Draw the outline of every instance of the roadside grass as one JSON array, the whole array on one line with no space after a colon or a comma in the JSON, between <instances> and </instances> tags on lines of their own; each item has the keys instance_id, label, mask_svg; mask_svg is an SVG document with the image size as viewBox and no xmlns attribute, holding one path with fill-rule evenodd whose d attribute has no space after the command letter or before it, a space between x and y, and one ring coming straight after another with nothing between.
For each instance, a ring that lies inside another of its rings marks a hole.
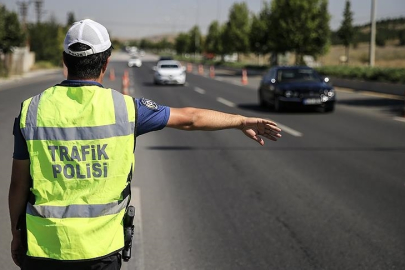
<instances>
[{"instance_id":1,"label":"roadside grass","mask_svg":"<svg viewBox=\"0 0 405 270\"><path fill-rule=\"evenodd\" d=\"M35 62L35 63L31 69L32 70L49 69L57 68L61 66L59 66L55 65L48 61L37 61L39 62Z\"/></svg>"},{"instance_id":2,"label":"roadside grass","mask_svg":"<svg viewBox=\"0 0 405 270\"><path fill-rule=\"evenodd\" d=\"M394 41L389 42L383 47L376 46L375 53L375 67L387 67L398 68L400 67L405 68L405 46L397 46L398 43ZM349 63L346 65L355 66L367 66L369 62L369 43L361 43L355 48L351 47L349 51ZM319 58L319 62L324 66L335 65L341 65L340 60L339 62L340 57L345 55L345 50L344 46L339 45L335 46L332 46L327 54Z\"/></svg>"}]
</instances>

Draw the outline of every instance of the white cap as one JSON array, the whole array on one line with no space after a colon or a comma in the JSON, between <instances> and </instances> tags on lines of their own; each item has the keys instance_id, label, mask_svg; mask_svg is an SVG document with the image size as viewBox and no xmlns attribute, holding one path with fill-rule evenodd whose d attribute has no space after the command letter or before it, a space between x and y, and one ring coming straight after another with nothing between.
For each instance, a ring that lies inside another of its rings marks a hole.
<instances>
[{"instance_id":1,"label":"white cap","mask_svg":"<svg viewBox=\"0 0 405 270\"><path fill-rule=\"evenodd\" d=\"M94 21L89 19L85 19L74 23L68 31L65 38L64 43L64 51L68 54L77 57L83 57L94 54L100 53L105 51L111 47L111 42L106 28L102 25ZM68 47L76 43L80 43L85 44L91 47L91 49L84 51L71 51Z\"/></svg>"}]
</instances>

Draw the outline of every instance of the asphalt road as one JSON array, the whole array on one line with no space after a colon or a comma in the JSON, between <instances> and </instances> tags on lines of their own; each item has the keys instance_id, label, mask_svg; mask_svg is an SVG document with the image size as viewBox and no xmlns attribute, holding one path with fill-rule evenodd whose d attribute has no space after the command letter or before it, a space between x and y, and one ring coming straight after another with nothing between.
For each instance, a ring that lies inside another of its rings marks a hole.
<instances>
[{"instance_id":1,"label":"asphalt road","mask_svg":"<svg viewBox=\"0 0 405 270\"><path fill-rule=\"evenodd\" d=\"M263 148L236 130L209 132L189 132L166 129L138 137L136 151L136 170L133 183L133 203L137 208L136 232L134 243L133 260L124 264L123 269L219 269L223 270L248 269L405 269L405 236L404 232L405 214L405 123L399 112L404 101L339 90L336 112L325 114L314 111L292 111L277 113L259 108L257 104L257 92L253 86L239 86L239 78L223 74L220 81L195 74L188 74L186 86L156 86L152 84L152 62L145 62L141 68L128 69L123 61L112 61L110 66L115 72L115 80L105 79L105 86L121 90L120 80L125 70L129 71L131 84L130 95L149 98L160 104L176 107L193 106L273 119L283 128L283 138L275 143L268 140ZM0 88L0 148L4 154L0 156L1 181L0 228L3 233L0 257L0 269L13 269L9 251L10 239L7 200L13 140L11 129L21 101L62 80L62 73L23 80Z\"/></svg>"}]
</instances>

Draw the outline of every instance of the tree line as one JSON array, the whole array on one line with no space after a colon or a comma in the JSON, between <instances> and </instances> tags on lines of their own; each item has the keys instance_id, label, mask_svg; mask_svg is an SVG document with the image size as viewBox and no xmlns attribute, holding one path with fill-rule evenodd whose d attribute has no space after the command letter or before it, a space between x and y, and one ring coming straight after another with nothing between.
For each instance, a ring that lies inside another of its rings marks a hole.
<instances>
[{"instance_id":1,"label":"tree line","mask_svg":"<svg viewBox=\"0 0 405 270\"><path fill-rule=\"evenodd\" d=\"M340 28L334 32L330 31L329 23L331 17L327 9L328 0L274 0L270 2L264 2L261 10L256 14L249 12L246 2L236 3L231 6L227 21L221 25L218 21L211 22L208 28L207 35L203 36L200 29L197 25L193 27L187 32L179 33L172 42L165 38L158 42L153 42L147 39L129 42L143 49L154 49L159 50L170 49L175 51L179 54L203 54L209 57L214 55L223 57L228 54L236 53L240 54L253 53L260 55L269 54L273 56L290 52L296 53L296 64L302 64L303 55L310 55L317 57L327 52L331 44L342 44L347 48L346 53L349 57L349 47L357 42L369 39L369 34L361 30L368 26L353 26L353 14L351 10L350 1L346 1L343 17ZM9 53L13 48L29 43L31 51L35 52L37 61L45 61L61 66L61 57L64 35L68 28L75 20L73 12L68 13L66 25L60 25L53 16L47 22L28 23L24 25L19 22L17 14L6 9L4 5L0 5L0 56ZM388 38L398 37L402 45L405 45L405 32L394 25L392 20L384 20L377 23L377 45L379 37ZM114 47L119 48L122 44L117 40L113 40ZM271 57L272 64L277 64L277 57ZM4 63L0 62L0 72L4 71ZM405 17L394 22L405 23Z\"/></svg>"},{"instance_id":2,"label":"tree line","mask_svg":"<svg viewBox=\"0 0 405 270\"><path fill-rule=\"evenodd\" d=\"M330 30L329 26L330 16L327 10L328 0L274 0L269 3L265 2L261 11L257 14L250 14L246 3L236 3L230 8L228 21L222 25L217 21L213 21L209 26L206 37L202 37L197 26L193 27L188 33L180 33L175 40L174 48L178 54L204 52L208 54L222 56L233 53L244 54L250 52L258 55L269 54L275 55L290 52L296 53L296 64L301 64L303 55L312 55L316 57L325 53L330 45ZM277 58L273 58L273 64L277 64Z\"/></svg>"}]
</instances>

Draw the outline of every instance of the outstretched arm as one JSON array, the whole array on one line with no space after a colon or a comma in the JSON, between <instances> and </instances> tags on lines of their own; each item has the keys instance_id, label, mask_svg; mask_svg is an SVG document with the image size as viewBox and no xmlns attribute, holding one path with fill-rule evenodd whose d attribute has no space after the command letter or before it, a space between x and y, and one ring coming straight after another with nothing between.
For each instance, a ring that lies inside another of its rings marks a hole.
<instances>
[{"instance_id":1,"label":"outstretched arm","mask_svg":"<svg viewBox=\"0 0 405 270\"><path fill-rule=\"evenodd\" d=\"M167 124L168 127L184 130L203 130L210 131L236 128L234 129L239 129L248 137L258 142L259 144L264 145L264 141L261 136L274 141L281 137L281 129L277 125L277 124L269 120L260 118L248 117L220 112L218 111L203 109L189 107L187 108L170 108L170 117Z\"/></svg>"}]
</instances>

